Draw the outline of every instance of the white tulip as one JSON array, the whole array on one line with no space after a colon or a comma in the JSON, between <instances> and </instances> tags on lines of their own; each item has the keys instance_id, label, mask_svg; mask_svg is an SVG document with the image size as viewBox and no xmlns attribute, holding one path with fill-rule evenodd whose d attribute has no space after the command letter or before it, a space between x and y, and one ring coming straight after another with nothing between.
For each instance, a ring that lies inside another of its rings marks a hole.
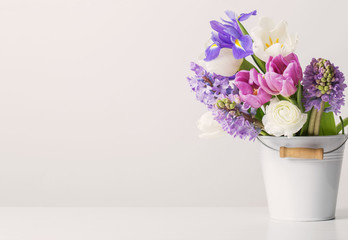
<instances>
[{"instance_id":1,"label":"white tulip","mask_svg":"<svg viewBox=\"0 0 348 240\"><path fill-rule=\"evenodd\" d=\"M300 130L307 120L307 114L302 113L299 108L295 105L289 102L284 100L280 101L275 97L266 108L265 114L262 120L263 125L266 132L275 136L280 136L284 135L289 137Z\"/></svg>"},{"instance_id":2,"label":"white tulip","mask_svg":"<svg viewBox=\"0 0 348 240\"><path fill-rule=\"evenodd\" d=\"M298 36L294 34L290 35L287 28L287 22L283 21L276 25L275 24L272 19L264 17L260 19L258 26L251 30L250 34L254 42L253 47L254 54L262 60L267 62L270 56L274 57L279 55L286 56L289 54L294 52L298 41Z\"/></svg>"},{"instance_id":3,"label":"white tulip","mask_svg":"<svg viewBox=\"0 0 348 240\"><path fill-rule=\"evenodd\" d=\"M214 138L220 136L222 136L226 134L223 130L221 126L214 118L211 112L209 111L208 111L199 118L197 125L198 129L202 132L199 136L201 138Z\"/></svg>"},{"instance_id":4,"label":"white tulip","mask_svg":"<svg viewBox=\"0 0 348 240\"><path fill-rule=\"evenodd\" d=\"M219 75L227 77L232 76L238 71L243 61L243 59L235 59L232 52L232 49L226 48L222 48L220 51L219 56L213 60L209 61L204 61L205 55L202 55L199 60L198 64L202 66L204 68L209 72L215 73Z\"/></svg>"}]
</instances>

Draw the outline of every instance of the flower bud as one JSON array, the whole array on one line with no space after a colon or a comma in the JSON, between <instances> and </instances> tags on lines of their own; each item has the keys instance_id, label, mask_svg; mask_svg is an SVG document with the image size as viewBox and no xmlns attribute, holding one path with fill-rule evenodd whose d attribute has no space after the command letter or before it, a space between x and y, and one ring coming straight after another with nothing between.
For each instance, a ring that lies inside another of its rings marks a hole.
<instances>
[{"instance_id":1,"label":"flower bud","mask_svg":"<svg viewBox=\"0 0 348 240\"><path fill-rule=\"evenodd\" d=\"M217 107L220 108L225 108L225 105L223 101L219 100L217 102Z\"/></svg>"},{"instance_id":2,"label":"flower bud","mask_svg":"<svg viewBox=\"0 0 348 240\"><path fill-rule=\"evenodd\" d=\"M198 121L197 126L201 133L199 136L201 138L212 138L220 136L223 136L225 133L222 128L220 124L214 119L214 117L211 112L206 112L206 113L202 115L200 119Z\"/></svg>"}]
</instances>

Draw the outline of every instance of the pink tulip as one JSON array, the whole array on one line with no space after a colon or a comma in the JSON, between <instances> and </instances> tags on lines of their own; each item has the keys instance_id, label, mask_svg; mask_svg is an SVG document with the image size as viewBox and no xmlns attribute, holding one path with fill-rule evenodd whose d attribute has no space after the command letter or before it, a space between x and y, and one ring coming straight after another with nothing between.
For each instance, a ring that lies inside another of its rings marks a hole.
<instances>
[{"instance_id":1,"label":"pink tulip","mask_svg":"<svg viewBox=\"0 0 348 240\"><path fill-rule=\"evenodd\" d=\"M274 57L270 57L266 65L266 72L264 78L260 78L260 87L269 94L274 95L281 95L287 97L291 96L297 91L296 87L303 77L301 67L297 57L293 52L285 57L281 55Z\"/></svg>"},{"instance_id":2,"label":"pink tulip","mask_svg":"<svg viewBox=\"0 0 348 240\"><path fill-rule=\"evenodd\" d=\"M260 107L264 104L270 101L271 97L271 95L269 94L261 88L259 83L262 78L262 74L258 73L255 69L251 69L250 71L244 71L246 70L239 71L236 75L235 84L239 90L239 94L242 101L248 103L251 107L255 108L259 108Z\"/></svg>"}]
</instances>

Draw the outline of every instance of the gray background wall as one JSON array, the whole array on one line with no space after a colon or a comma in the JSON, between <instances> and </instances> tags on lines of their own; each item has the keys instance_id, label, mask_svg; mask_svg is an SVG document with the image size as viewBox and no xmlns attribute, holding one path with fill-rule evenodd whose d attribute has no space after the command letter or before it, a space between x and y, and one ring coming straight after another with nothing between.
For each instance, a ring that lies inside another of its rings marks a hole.
<instances>
[{"instance_id":1,"label":"gray background wall","mask_svg":"<svg viewBox=\"0 0 348 240\"><path fill-rule=\"evenodd\" d=\"M348 19L346 12L347 4L343 1L281 1L277 0L223 1L159 1L55 0L45 1L1 0L0 8L0 206L241 206L264 206L266 202L260 167L257 142L249 142L227 137L211 140L199 140L195 122L205 111L205 107L196 101L185 80L189 73L189 63L202 53L206 41L210 36L210 20L224 17L224 10L230 9L240 13L257 9L259 14L245 23L250 30L260 16L269 16L278 21L284 19L288 21L290 30L299 34L300 39L297 53L303 67L314 57L325 57L333 61L348 77L348 66L346 61L348 32L345 25ZM348 165L346 156L343 168L338 207L348 207ZM348 115L346 106L343 116Z\"/></svg>"}]
</instances>

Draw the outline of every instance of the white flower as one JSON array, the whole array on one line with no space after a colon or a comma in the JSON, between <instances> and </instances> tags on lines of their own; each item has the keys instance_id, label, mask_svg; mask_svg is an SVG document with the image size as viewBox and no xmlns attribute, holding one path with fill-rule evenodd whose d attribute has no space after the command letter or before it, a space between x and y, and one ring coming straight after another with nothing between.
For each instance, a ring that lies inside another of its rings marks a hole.
<instances>
[{"instance_id":1,"label":"white flower","mask_svg":"<svg viewBox=\"0 0 348 240\"><path fill-rule=\"evenodd\" d=\"M233 55L232 50L227 48L222 48L220 51L219 56L213 60L209 61L204 61L203 59L206 55L202 55L198 63L200 65L204 68L209 72L212 72L225 77L233 76L239 69L243 61L243 59L235 59Z\"/></svg>"},{"instance_id":2,"label":"white flower","mask_svg":"<svg viewBox=\"0 0 348 240\"><path fill-rule=\"evenodd\" d=\"M262 120L263 125L266 132L275 136L279 136L284 135L289 137L300 130L305 123L307 119L307 114L301 113L300 109L295 105L289 102L284 100L280 101L275 97L266 108L266 112Z\"/></svg>"},{"instance_id":3,"label":"white flower","mask_svg":"<svg viewBox=\"0 0 348 240\"><path fill-rule=\"evenodd\" d=\"M297 35L292 34L292 35L289 34L287 28L287 24L284 20L277 25L276 26L272 19L268 18L261 18L258 26L251 30L250 34L254 42L253 47L254 54L262 60L267 62L270 56L274 57L278 55L286 56L291 53L295 51L295 49L298 39Z\"/></svg>"},{"instance_id":4,"label":"white flower","mask_svg":"<svg viewBox=\"0 0 348 240\"><path fill-rule=\"evenodd\" d=\"M199 137L204 138L212 138L224 135L225 134L226 134L223 130L221 126L214 118L211 112L209 111L202 115L198 121L197 125L198 129L202 132L199 136Z\"/></svg>"}]
</instances>

